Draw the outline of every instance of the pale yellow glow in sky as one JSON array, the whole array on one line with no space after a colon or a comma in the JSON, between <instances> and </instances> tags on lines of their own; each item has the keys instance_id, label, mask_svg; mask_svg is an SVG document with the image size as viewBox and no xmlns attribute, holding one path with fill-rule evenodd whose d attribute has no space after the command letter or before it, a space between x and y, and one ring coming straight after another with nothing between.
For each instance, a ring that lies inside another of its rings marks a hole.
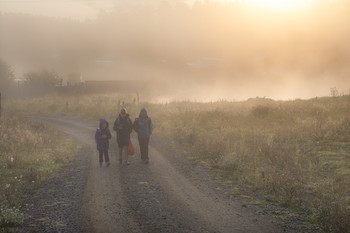
<instances>
[{"instance_id":1,"label":"pale yellow glow in sky","mask_svg":"<svg viewBox=\"0 0 350 233\"><path fill-rule=\"evenodd\" d=\"M300 9L308 5L313 0L246 0L247 3L255 7L262 8L267 10L276 11L288 11L293 10Z\"/></svg>"}]
</instances>

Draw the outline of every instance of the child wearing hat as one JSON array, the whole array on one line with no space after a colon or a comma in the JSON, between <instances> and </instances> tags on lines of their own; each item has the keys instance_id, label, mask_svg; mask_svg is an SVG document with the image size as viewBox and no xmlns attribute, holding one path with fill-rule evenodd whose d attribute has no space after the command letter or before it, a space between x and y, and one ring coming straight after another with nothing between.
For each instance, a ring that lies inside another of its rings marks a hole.
<instances>
[{"instance_id":1,"label":"child wearing hat","mask_svg":"<svg viewBox=\"0 0 350 233\"><path fill-rule=\"evenodd\" d=\"M103 161L103 157L104 157L106 164L107 167L110 166L110 162L108 153L109 147L109 141L111 138L112 137L110 131L108 127L109 125L107 121L103 118L101 118L99 124L99 128L96 130L95 135L95 139L97 147L97 149L99 152L99 163L100 167L102 167Z\"/></svg>"}]
</instances>

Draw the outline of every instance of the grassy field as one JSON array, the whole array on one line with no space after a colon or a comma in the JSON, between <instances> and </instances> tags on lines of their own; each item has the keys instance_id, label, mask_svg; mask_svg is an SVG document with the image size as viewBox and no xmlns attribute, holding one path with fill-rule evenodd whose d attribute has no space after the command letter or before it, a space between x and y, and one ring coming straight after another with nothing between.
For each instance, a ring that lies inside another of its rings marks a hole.
<instances>
[{"instance_id":1,"label":"grassy field","mask_svg":"<svg viewBox=\"0 0 350 233\"><path fill-rule=\"evenodd\" d=\"M319 225L323 230L331 232L350 232L350 96L316 98L308 100L276 101L265 99L253 99L243 102L228 102L224 101L209 103L177 102L162 104L142 103L138 105L132 103L133 96L111 95L93 96L68 96L64 97L50 96L45 98L7 101L4 107L11 111L19 111L38 114L65 115L73 114L78 117L93 119L104 117L111 121L115 119L123 101L132 117L136 117L141 107L147 107L156 127L155 133L180 143L191 152L194 158L205 162L212 168L225 174L226 179L237 186L237 191L231 195L249 195L257 193L265 198L267 202L277 203L307 217L308 221Z\"/></svg>"},{"instance_id":2,"label":"grassy field","mask_svg":"<svg viewBox=\"0 0 350 233\"><path fill-rule=\"evenodd\" d=\"M69 163L75 154L76 146L72 139L63 134L50 129L41 124L28 121L21 117L12 115L0 118L0 219L0 232L6 232L11 231L18 225L22 223L23 219L22 211L25 207L24 199L28 198L29 191L42 186L46 180L54 176L55 174L62 165Z\"/></svg>"}]
</instances>

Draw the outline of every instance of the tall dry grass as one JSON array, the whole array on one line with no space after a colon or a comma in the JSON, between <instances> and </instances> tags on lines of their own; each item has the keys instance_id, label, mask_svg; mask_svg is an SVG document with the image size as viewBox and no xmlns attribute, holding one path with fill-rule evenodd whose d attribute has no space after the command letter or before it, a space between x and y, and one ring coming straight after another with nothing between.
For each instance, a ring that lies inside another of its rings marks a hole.
<instances>
[{"instance_id":1,"label":"tall dry grass","mask_svg":"<svg viewBox=\"0 0 350 233\"><path fill-rule=\"evenodd\" d=\"M186 147L199 159L206 161L209 165L222 171L245 193L257 192L265 196L267 200L277 202L284 206L298 210L308 216L309 221L319 224L325 231L342 232L350 232L350 96L346 96L330 98L317 98L309 100L281 101L274 101L266 99L254 99L243 102L229 102L223 101L212 103L175 102L164 104L153 104L144 102L138 105L133 103L132 96L110 95L93 96L80 96L60 98L56 97L22 100L7 104L7 108L29 112L51 114L67 114L72 113L81 117L93 119L104 117L113 121L121 107L119 103L124 102L132 117L137 117L140 107L147 107L156 127L155 133L160 134L181 144ZM68 100L69 108L65 107Z\"/></svg>"},{"instance_id":2,"label":"tall dry grass","mask_svg":"<svg viewBox=\"0 0 350 233\"><path fill-rule=\"evenodd\" d=\"M189 147L198 157L207 161L211 166L222 170L244 190L258 192L265 195L267 199L277 202L284 206L299 210L308 216L309 220L318 223L325 231L344 232L350 232L350 108L350 96L345 97L316 99L305 101L273 102L256 100L249 111L237 111L234 104L228 104L226 109L196 111L184 111L171 115L163 124L162 133Z\"/></svg>"},{"instance_id":3,"label":"tall dry grass","mask_svg":"<svg viewBox=\"0 0 350 233\"><path fill-rule=\"evenodd\" d=\"M27 196L29 191L42 185L44 181L53 176L58 169L63 165L71 161L74 155L75 146L71 138L48 128L41 124L32 122L20 117L12 115L0 118L0 218L0 229L5 231L10 230L6 227L12 227L21 223L22 219L21 209L25 203L21 202Z\"/></svg>"}]
</instances>

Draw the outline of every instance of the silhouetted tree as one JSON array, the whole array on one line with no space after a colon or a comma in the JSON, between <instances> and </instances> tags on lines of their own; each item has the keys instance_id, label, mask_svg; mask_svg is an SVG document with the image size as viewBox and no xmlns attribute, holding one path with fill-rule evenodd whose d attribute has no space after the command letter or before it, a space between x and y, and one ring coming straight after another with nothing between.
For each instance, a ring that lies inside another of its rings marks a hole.
<instances>
[{"instance_id":1,"label":"silhouetted tree","mask_svg":"<svg viewBox=\"0 0 350 233\"><path fill-rule=\"evenodd\" d=\"M337 97L339 94L338 89L336 87L332 87L331 89L330 87L330 96L335 97Z\"/></svg>"},{"instance_id":2,"label":"silhouetted tree","mask_svg":"<svg viewBox=\"0 0 350 233\"><path fill-rule=\"evenodd\" d=\"M30 86L41 86L45 87L52 86L58 86L62 85L62 80L56 71L50 70L52 71L46 70L40 70L42 71L34 72L29 72L24 75L24 76L26 80L26 84Z\"/></svg>"},{"instance_id":3,"label":"silhouetted tree","mask_svg":"<svg viewBox=\"0 0 350 233\"><path fill-rule=\"evenodd\" d=\"M8 86L13 81L14 75L12 70L10 66L5 62L1 60L0 61L0 87Z\"/></svg>"}]
</instances>

